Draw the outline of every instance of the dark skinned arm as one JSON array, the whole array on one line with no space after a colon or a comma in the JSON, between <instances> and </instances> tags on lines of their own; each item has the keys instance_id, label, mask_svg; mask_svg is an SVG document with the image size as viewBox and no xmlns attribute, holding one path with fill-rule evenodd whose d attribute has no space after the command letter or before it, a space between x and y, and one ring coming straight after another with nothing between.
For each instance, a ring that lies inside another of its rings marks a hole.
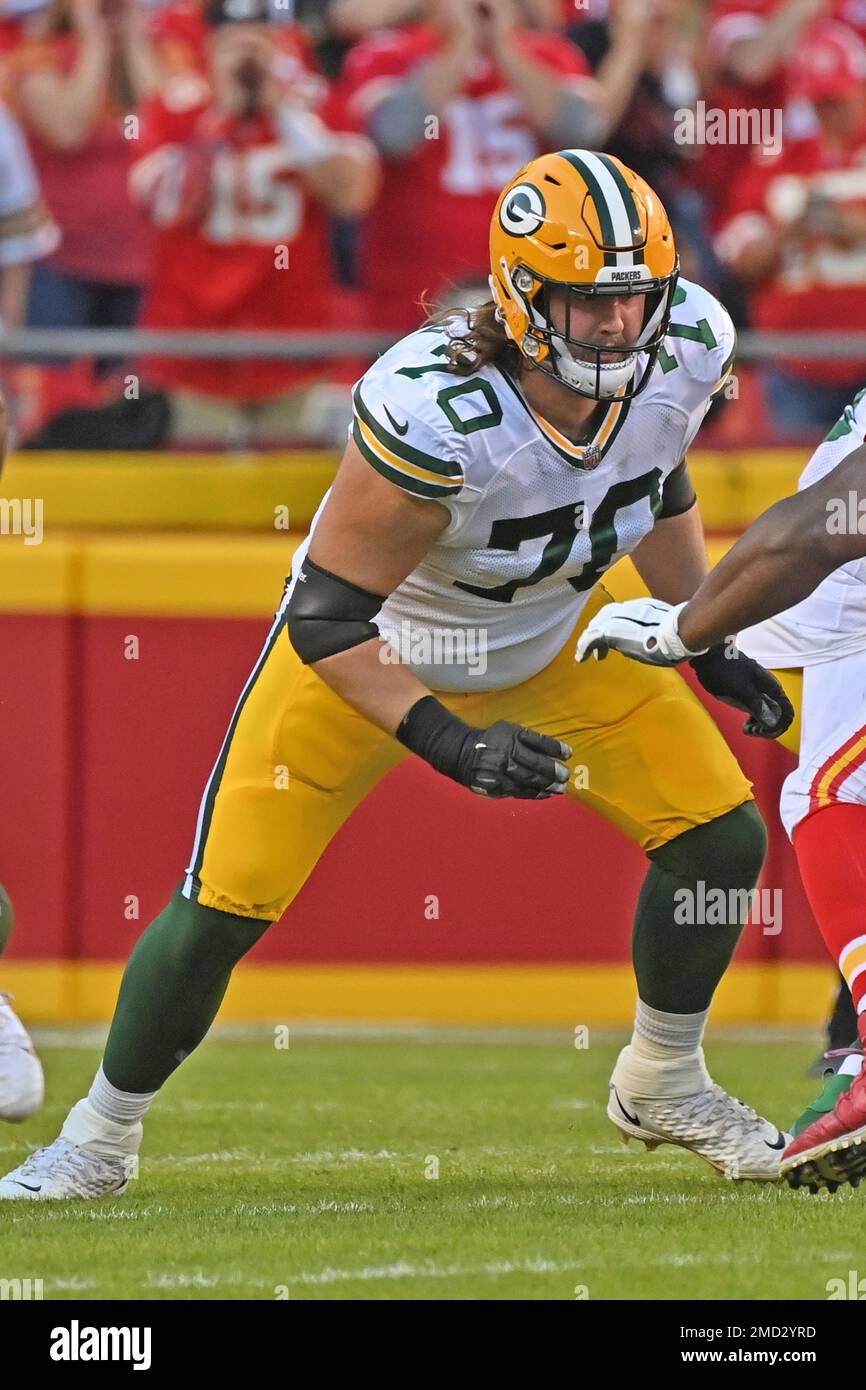
<instances>
[{"instance_id":1,"label":"dark skinned arm","mask_svg":"<svg viewBox=\"0 0 866 1390\"><path fill-rule=\"evenodd\" d=\"M846 562L866 556L866 536L855 527L843 531L832 523L840 504L858 518L860 502L866 516L866 444L847 456L831 473L808 488L776 504L755 521L708 576L678 617L678 631L687 648L695 652L724 640L725 636L786 610L809 595L825 577Z\"/></svg>"}]
</instances>

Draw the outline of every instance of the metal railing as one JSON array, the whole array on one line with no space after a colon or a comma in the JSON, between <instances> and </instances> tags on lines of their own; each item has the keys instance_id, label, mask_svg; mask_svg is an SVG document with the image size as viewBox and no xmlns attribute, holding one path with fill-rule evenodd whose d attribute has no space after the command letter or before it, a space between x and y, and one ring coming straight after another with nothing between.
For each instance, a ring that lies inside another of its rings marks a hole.
<instances>
[{"instance_id":1,"label":"metal railing","mask_svg":"<svg viewBox=\"0 0 866 1390\"><path fill-rule=\"evenodd\" d=\"M289 361L319 361L353 356L373 358L396 342L394 334L375 332L328 333L324 332L295 333L281 332L77 328L73 329L25 329L12 330L0 336L0 359L44 359L89 356L129 358L138 356L201 357L217 359L281 359ZM750 362L784 359L822 358L832 360L866 361L866 332L763 333L749 330L739 334L737 361Z\"/></svg>"}]
</instances>

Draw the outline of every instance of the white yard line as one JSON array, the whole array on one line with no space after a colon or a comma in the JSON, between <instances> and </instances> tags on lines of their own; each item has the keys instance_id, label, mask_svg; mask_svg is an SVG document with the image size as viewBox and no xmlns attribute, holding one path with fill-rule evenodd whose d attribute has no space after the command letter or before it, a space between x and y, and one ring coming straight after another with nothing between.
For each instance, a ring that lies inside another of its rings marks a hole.
<instances>
[{"instance_id":1,"label":"white yard line","mask_svg":"<svg viewBox=\"0 0 866 1390\"><path fill-rule=\"evenodd\" d=\"M324 1286L347 1282L395 1281L420 1279L499 1277L517 1273L535 1275L573 1273L584 1267L582 1263L554 1261L539 1257L534 1259L490 1262L478 1265L440 1265L433 1262L413 1263L401 1261L392 1264L351 1269L329 1267L316 1271L301 1271L284 1276L275 1282L236 1273L213 1275L201 1270L159 1274L151 1271L140 1287L145 1289L200 1288L218 1288L242 1285L276 1290L282 1286Z\"/></svg>"}]
</instances>

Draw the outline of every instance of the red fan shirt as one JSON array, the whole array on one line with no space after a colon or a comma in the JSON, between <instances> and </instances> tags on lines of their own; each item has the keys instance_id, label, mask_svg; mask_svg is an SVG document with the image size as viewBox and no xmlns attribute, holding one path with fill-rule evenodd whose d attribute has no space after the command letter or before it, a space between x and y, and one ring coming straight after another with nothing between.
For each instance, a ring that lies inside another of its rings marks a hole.
<instances>
[{"instance_id":1,"label":"red fan shirt","mask_svg":"<svg viewBox=\"0 0 866 1390\"><path fill-rule=\"evenodd\" d=\"M154 223L153 280L143 311L144 325L162 328L321 331L338 326L336 294L329 252L328 215L303 187L290 149L279 141L271 116L264 114L243 121L216 113L201 79L192 75L175 83L143 113L141 156L133 172L133 186ZM239 400L263 400L295 385L326 377L326 365L242 360L228 362L173 359L152 363L151 378Z\"/></svg>"},{"instance_id":2,"label":"red fan shirt","mask_svg":"<svg viewBox=\"0 0 866 1390\"><path fill-rule=\"evenodd\" d=\"M146 281L150 231L126 194L127 177L135 152L135 141L125 138L124 121L128 113L120 109L114 98L107 97L98 122L85 142L74 149L60 150L46 142L22 119L47 207L63 233L61 243L50 264L69 275L98 283L139 285ZM74 33L35 39L24 38L9 58L6 76L10 106L21 120L17 86L29 72L48 72L67 75L78 61L79 43Z\"/></svg>"},{"instance_id":3,"label":"red fan shirt","mask_svg":"<svg viewBox=\"0 0 866 1390\"><path fill-rule=\"evenodd\" d=\"M365 220L361 238L361 271L373 325L398 332L410 331L423 317L417 301L423 293L433 300L464 283L486 283L489 272L489 225L496 199L504 185L527 163L544 151L544 137L530 122L521 99L490 60L480 58L461 91L449 101L439 116L429 116L427 136L408 158L384 160L384 181L379 200ZM363 129L372 110L393 87L428 62L442 46L442 36L432 27L420 26L381 33L360 43L347 57L339 94L352 120ZM526 53L551 69L552 79L583 83L589 69L581 52L559 34L524 31L519 38Z\"/></svg>"},{"instance_id":4,"label":"red fan shirt","mask_svg":"<svg viewBox=\"0 0 866 1390\"><path fill-rule=\"evenodd\" d=\"M710 70L710 84L706 99L706 108L768 112L785 111L784 136L786 141L812 133L813 120L807 111L791 109L790 70L784 62L768 81L756 86L739 82L726 68L726 54L734 42L753 39L761 33L768 18L785 4L787 0L713 0L705 46L706 57ZM719 217L726 213L733 191L740 180L744 162L744 149L740 143L704 145L694 172L695 181L702 187L712 211ZM845 24L866 39L866 0L830 0L826 13L812 21L816 26L829 17ZM811 26L807 26L800 37L803 42Z\"/></svg>"},{"instance_id":5,"label":"red fan shirt","mask_svg":"<svg viewBox=\"0 0 866 1390\"><path fill-rule=\"evenodd\" d=\"M842 155L817 138L791 143L778 157L755 164L743 180L717 243L722 256L732 261L744 245L799 219L811 200L813 228L807 241L784 244L776 273L751 291L752 326L765 331L832 332L866 323L866 127ZM779 359L785 370L819 383L843 385L862 377L865 363L840 360ZM849 234L843 241L835 227L838 218L846 218Z\"/></svg>"}]
</instances>

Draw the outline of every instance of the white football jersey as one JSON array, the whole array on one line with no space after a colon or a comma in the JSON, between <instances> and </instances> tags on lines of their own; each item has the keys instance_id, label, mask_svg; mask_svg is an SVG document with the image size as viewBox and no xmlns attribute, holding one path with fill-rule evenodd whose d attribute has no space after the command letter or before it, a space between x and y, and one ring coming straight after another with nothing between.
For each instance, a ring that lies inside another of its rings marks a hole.
<instances>
[{"instance_id":1,"label":"white football jersey","mask_svg":"<svg viewBox=\"0 0 866 1390\"><path fill-rule=\"evenodd\" d=\"M826 577L806 599L773 618L744 630L737 636L740 648L770 669L800 668L836 659L850 652L866 649L866 559L857 559L842 566ZM865 387L846 408L841 418L816 450L799 479L798 490L809 487L838 466L846 456L862 445L866 436L866 391ZM838 525L857 525L861 518L847 516L851 500L840 496ZM834 523L828 514L828 524Z\"/></svg>"},{"instance_id":2,"label":"white football jersey","mask_svg":"<svg viewBox=\"0 0 866 1390\"><path fill-rule=\"evenodd\" d=\"M59 244L60 234L41 200L39 187L32 159L20 127L6 107L0 103L0 266L28 263L51 254Z\"/></svg>"},{"instance_id":3,"label":"white football jersey","mask_svg":"<svg viewBox=\"0 0 866 1390\"><path fill-rule=\"evenodd\" d=\"M490 365L463 377L448 370L447 343L451 327L425 327L386 352L355 386L353 439L366 460L390 482L419 498L436 499L450 512L450 522L422 562L386 600L375 621L399 655L431 689L466 691L506 688L524 681L549 664L565 644L598 578L649 532L660 509L663 483L685 456L715 392L729 375L735 342L731 319L717 300L698 286L682 280L674 296L671 328L647 388L633 400L611 400L592 440L577 446L531 409L515 379ZM327 495L292 566L296 576Z\"/></svg>"}]
</instances>

